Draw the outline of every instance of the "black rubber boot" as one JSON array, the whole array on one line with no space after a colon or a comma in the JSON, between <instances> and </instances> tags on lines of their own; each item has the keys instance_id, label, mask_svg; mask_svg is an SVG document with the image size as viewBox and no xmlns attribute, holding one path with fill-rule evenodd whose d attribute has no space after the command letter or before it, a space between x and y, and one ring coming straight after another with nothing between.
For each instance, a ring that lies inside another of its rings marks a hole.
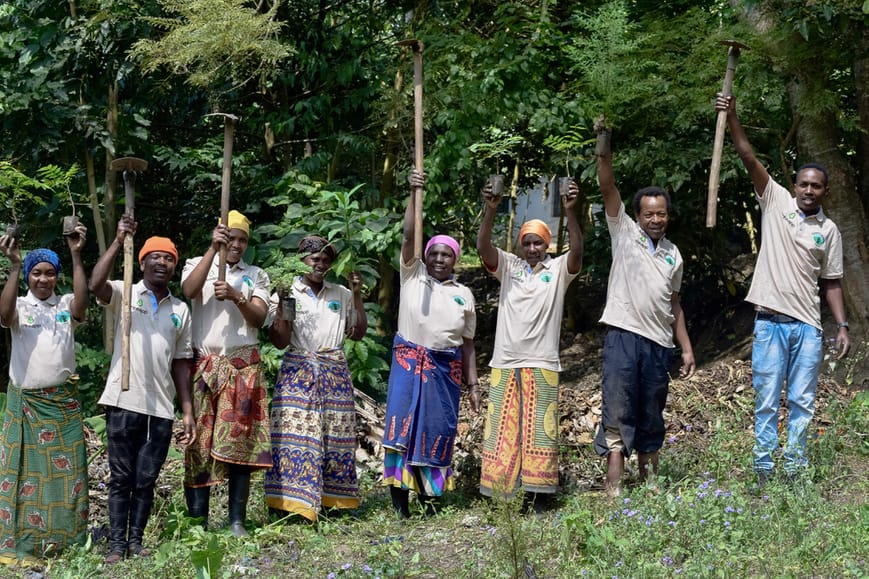
<instances>
[{"instance_id":1,"label":"black rubber boot","mask_svg":"<svg viewBox=\"0 0 869 579\"><path fill-rule=\"evenodd\" d=\"M237 537L247 536L248 534L244 526L246 515L246 509L249 496L251 471L247 468L237 466L229 468L228 510L230 531Z\"/></svg>"},{"instance_id":2,"label":"black rubber boot","mask_svg":"<svg viewBox=\"0 0 869 579\"><path fill-rule=\"evenodd\" d=\"M207 530L209 513L210 491L210 487L184 487L185 497L190 517L195 518L202 518L201 526Z\"/></svg>"},{"instance_id":3,"label":"black rubber boot","mask_svg":"<svg viewBox=\"0 0 869 579\"><path fill-rule=\"evenodd\" d=\"M390 486L390 493L393 507L400 517L405 519L410 517L409 504L409 490L399 488L394 486Z\"/></svg>"}]
</instances>

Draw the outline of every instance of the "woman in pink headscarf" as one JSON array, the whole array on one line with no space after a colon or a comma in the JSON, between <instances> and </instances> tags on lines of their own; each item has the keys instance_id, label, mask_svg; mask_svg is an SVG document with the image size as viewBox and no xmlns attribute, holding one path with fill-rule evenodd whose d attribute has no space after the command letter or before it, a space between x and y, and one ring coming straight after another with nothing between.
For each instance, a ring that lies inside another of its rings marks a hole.
<instances>
[{"instance_id":1,"label":"woman in pink headscarf","mask_svg":"<svg viewBox=\"0 0 869 579\"><path fill-rule=\"evenodd\" d=\"M414 199L412 194L405 214L400 265L401 286L398 331L395 337L387 400L386 420L383 444L386 450L384 465L384 485L389 486L394 507L401 517L409 517L409 491L415 491L429 514L434 514L436 497L455 487L451 462L458 419L459 400L463 383L469 388L473 411L479 412L479 392L473 339L476 325L474 297L467 287L454 281L453 270L461 255L457 240L445 235L434 236L426 246L423 260L414 259ZM424 176L415 171L411 175L411 190L424 186Z\"/></svg>"}]
</instances>

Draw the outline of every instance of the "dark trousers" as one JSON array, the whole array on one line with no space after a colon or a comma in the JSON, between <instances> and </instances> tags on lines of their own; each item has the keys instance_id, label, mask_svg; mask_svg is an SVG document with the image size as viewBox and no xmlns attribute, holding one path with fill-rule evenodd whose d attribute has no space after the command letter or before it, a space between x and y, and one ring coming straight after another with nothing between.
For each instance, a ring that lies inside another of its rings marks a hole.
<instances>
[{"instance_id":1,"label":"dark trousers","mask_svg":"<svg viewBox=\"0 0 869 579\"><path fill-rule=\"evenodd\" d=\"M129 545L141 545L145 527L153 504L155 484L161 468L167 456L171 440L173 421L112 407L106 407L106 426L110 474L109 495L110 553L125 553Z\"/></svg>"}]
</instances>

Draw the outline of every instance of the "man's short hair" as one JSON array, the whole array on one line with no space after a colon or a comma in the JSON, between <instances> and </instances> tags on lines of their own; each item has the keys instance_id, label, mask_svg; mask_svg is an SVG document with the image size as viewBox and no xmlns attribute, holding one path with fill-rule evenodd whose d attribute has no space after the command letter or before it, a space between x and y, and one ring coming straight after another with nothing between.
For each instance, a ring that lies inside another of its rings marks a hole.
<instances>
[{"instance_id":1,"label":"man's short hair","mask_svg":"<svg viewBox=\"0 0 869 579\"><path fill-rule=\"evenodd\" d=\"M829 178L827 170L822 165L813 162L804 164L797 169L796 173L797 177L803 170L809 169L813 169L818 171L823 174L824 178L824 185L827 186L829 185Z\"/></svg>"},{"instance_id":2,"label":"man's short hair","mask_svg":"<svg viewBox=\"0 0 869 579\"><path fill-rule=\"evenodd\" d=\"M639 215L641 207L641 199L644 197L652 197L663 196L665 200L668 214L672 213L671 208L671 198L667 191L660 187L654 186L649 186L637 191L633 199L633 209L635 215Z\"/></svg>"}]
</instances>

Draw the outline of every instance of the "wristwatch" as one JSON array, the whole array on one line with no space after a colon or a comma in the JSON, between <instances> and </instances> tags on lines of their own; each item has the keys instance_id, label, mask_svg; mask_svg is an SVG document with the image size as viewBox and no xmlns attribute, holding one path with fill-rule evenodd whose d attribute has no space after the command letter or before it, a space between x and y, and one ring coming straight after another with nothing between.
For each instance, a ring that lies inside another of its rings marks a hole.
<instances>
[{"instance_id":1,"label":"wristwatch","mask_svg":"<svg viewBox=\"0 0 869 579\"><path fill-rule=\"evenodd\" d=\"M842 327L849 329L849 325L847 321L845 321L837 323L837 328L844 328Z\"/></svg>"},{"instance_id":2,"label":"wristwatch","mask_svg":"<svg viewBox=\"0 0 869 579\"><path fill-rule=\"evenodd\" d=\"M235 301L236 305L240 307L248 301L244 295L242 294L240 298L239 299Z\"/></svg>"}]
</instances>

